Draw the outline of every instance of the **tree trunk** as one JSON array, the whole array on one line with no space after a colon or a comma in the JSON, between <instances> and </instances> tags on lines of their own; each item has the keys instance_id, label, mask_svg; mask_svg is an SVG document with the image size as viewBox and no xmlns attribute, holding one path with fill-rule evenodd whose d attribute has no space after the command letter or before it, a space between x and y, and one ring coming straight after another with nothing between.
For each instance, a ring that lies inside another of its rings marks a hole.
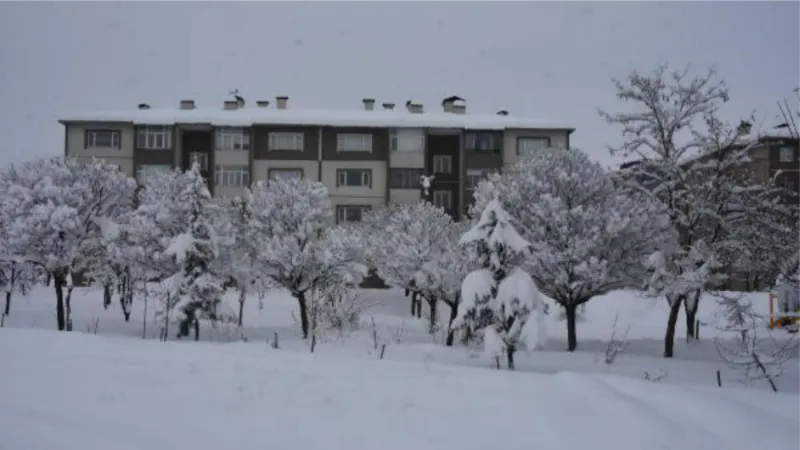
<instances>
[{"instance_id":1,"label":"tree trunk","mask_svg":"<svg viewBox=\"0 0 800 450\"><path fill-rule=\"evenodd\" d=\"M509 346L506 352L508 369L513 371L514 369L515 371L514 361L514 357L515 349L513 346Z\"/></svg>"},{"instance_id":2,"label":"tree trunk","mask_svg":"<svg viewBox=\"0 0 800 450\"><path fill-rule=\"evenodd\" d=\"M53 283L56 295L56 309L57 327L59 331L64 331L66 327L65 313L64 308L64 294L63 290L64 282L64 277L60 275L53 276Z\"/></svg>"},{"instance_id":3,"label":"tree trunk","mask_svg":"<svg viewBox=\"0 0 800 450\"><path fill-rule=\"evenodd\" d=\"M4 309L4 315L9 317L10 313L10 307L12 294L10 290L6 293L6 299Z\"/></svg>"},{"instance_id":4,"label":"tree trunk","mask_svg":"<svg viewBox=\"0 0 800 450\"><path fill-rule=\"evenodd\" d=\"M700 297L700 291L690 295L694 295L694 304L691 306L687 300L685 307L685 311L687 330L687 338L696 338L695 333L695 329L696 315L698 310Z\"/></svg>"},{"instance_id":5,"label":"tree trunk","mask_svg":"<svg viewBox=\"0 0 800 450\"><path fill-rule=\"evenodd\" d=\"M452 329L452 324L455 320L457 316L458 304L448 304L451 309L449 322L448 329L448 333L446 341L446 346L453 346L454 340L454 336L455 330Z\"/></svg>"},{"instance_id":6,"label":"tree trunk","mask_svg":"<svg viewBox=\"0 0 800 450\"><path fill-rule=\"evenodd\" d=\"M240 289L239 303L238 322L238 327L242 328L243 324L243 308L246 296L246 290L244 287Z\"/></svg>"},{"instance_id":7,"label":"tree trunk","mask_svg":"<svg viewBox=\"0 0 800 450\"><path fill-rule=\"evenodd\" d=\"M65 305L66 327L66 331L73 331L73 324L71 316L71 295L73 291L73 287L71 284L67 289L67 293L65 299Z\"/></svg>"},{"instance_id":8,"label":"tree trunk","mask_svg":"<svg viewBox=\"0 0 800 450\"><path fill-rule=\"evenodd\" d=\"M297 297L299 304L299 310L301 322L301 326L303 334L303 338L306 339L308 338L309 328L309 320L308 315L307 300L304 292L297 293Z\"/></svg>"},{"instance_id":9,"label":"tree trunk","mask_svg":"<svg viewBox=\"0 0 800 450\"><path fill-rule=\"evenodd\" d=\"M568 349L566 349L570 352L574 352L577 347L576 322L577 310L577 306L572 303L568 303L565 307L567 327Z\"/></svg>"},{"instance_id":10,"label":"tree trunk","mask_svg":"<svg viewBox=\"0 0 800 450\"><path fill-rule=\"evenodd\" d=\"M674 353L674 343L675 329L681 305L684 299L683 297L678 297L670 307L670 312L665 337L664 358L672 358Z\"/></svg>"},{"instance_id":11,"label":"tree trunk","mask_svg":"<svg viewBox=\"0 0 800 450\"><path fill-rule=\"evenodd\" d=\"M103 306L106 311L111 304L112 300L111 286L109 283L105 283L103 287Z\"/></svg>"},{"instance_id":12,"label":"tree trunk","mask_svg":"<svg viewBox=\"0 0 800 450\"><path fill-rule=\"evenodd\" d=\"M417 293L415 292L411 292L411 313L412 317L418 317L417 312Z\"/></svg>"},{"instance_id":13,"label":"tree trunk","mask_svg":"<svg viewBox=\"0 0 800 450\"><path fill-rule=\"evenodd\" d=\"M429 322L429 334L434 334L435 332L438 319L437 303L439 303L435 297L430 298L425 298L428 304L430 309Z\"/></svg>"},{"instance_id":14,"label":"tree trunk","mask_svg":"<svg viewBox=\"0 0 800 450\"><path fill-rule=\"evenodd\" d=\"M122 282L120 291L120 302L125 322L127 322L130 320L131 310L133 299L133 294L132 283L129 277L125 276Z\"/></svg>"},{"instance_id":15,"label":"tree trunk","mask_svg":"<svg viewBox=\"0 0 800 450\"><path fill-rule=\"evenodd\" d=\"M196 317L193 322L194 326L194 339L196 342L199 341L199 329L200 329L199 325L199 321Z\"/></svg>"}]
</instances>

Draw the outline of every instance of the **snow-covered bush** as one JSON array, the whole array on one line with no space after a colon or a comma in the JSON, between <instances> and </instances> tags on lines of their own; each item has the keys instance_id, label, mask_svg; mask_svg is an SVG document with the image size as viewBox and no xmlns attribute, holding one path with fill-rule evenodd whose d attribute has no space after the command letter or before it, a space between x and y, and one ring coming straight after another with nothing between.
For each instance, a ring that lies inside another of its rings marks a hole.
<instances>
[{"instance_id":1,"label":"snow-covered bush","mask_svg":"<svg viewBox=\"0 0 800 450\"><path fill-rule=\"evenodd\" d=\"M514 354L523 344L532 349L541 348L546 338L544 315L544 302L531 276L518 266L520 262L531 249L531 245L517 233L500 202L495 199L487 204L476 224L462 236L459 242L470 249L474 260L481 268L470 272L463 281L461 291L461 300L454 326L466 328L470 332L482 332L485 350L494 357L505 353L509 370L514 370ZM528 320L532 313L535 320Z\"/></svg>"}]
</instances>

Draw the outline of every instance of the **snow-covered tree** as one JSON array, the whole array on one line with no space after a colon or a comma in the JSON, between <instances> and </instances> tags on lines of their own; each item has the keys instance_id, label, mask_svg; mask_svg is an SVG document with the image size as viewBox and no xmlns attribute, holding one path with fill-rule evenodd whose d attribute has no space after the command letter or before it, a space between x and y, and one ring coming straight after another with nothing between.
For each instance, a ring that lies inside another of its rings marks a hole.
<instances>
[{"instance_id":1,"label":"snow-covered tree","mask_svg":"<svg viewBox=\"0 0 800 450\"><path fill-rule=\"evenodd\" d=\"M671 307L665 337L664 357L672 357L676 322L681 305L685 305L688 333L693 334L696 313L702 292L708 287L723 280L724 250L730 252L743 247L741 227L753 225L755 218L778 208L773 189L755 182L747 173L748 154L753 141L748 133L748 122L734 128L718 119L717 111L729 98L727 87L717 79L713 69L703 76L691 76L688 71L675 72L663 64L650 73L633 73L624 80L614 80L617 97L631 104L636 109L616 114L601 111L601 115L610 123L622 126L624 141L619 147L611 149L612 154L639 158L621 173L629 189L649 196L661 204L679 238L676 246L652 257L653 281L650 285L651 290L665 296Z\"/></svg>"},{"instance_id":2,"label":"snow-covered tree","mask_svg":"<svg viewBox=\"0 0 800 450\"><path fill-rule=\"evenodd\" d=\"M56 294L56 317L59 330L67 329L71 319L67 314L70 309L69 298L63 295L71 274L90 271L102 263L100 220L114 221L130 207L136 184L115 165L99 160L84 162L71 158L54 157L36 160L13 167L0 177L0 190L4 193L0 201L7 226L7 252L19 260L38 265L46 270L52 277Z\"/></svg>"},{"instance_id":3,"label":"snow-covered tree","mask_svg":"<svg viewBox=\"0 0 800 450\"><path fill-rule=\"evenodd\" d=\"M454 222L451 216L431 203L422 201L414 204L392 204L368 213L363 220L363 227L369 246L369 259L380 277L391 286L408 290L412 293L412 316L415 311L413 301L416 296L422 297L430 307L430 328L433 333L437 325L437 304L441 301L448 305L454 315L459 303L461 281L468 271L469 259L457 243L464 230L462 225ZM452 344L452 332L448 337L448 343Z\"/></svg>"},{"instance_id":4,"label":"snow-covered tree","mask_svg":"<svg viewBox=\"0 0 800 450\"><path fill-rule=\"evenodd\" d=\"M544 303L533 279L519 265L531 248L530 243L520 236L511 223L511 219L501 205L498 199L489 202L483 210L478 221L458 241L469 248L475 261L481 268L470 272L463 281L461 292L462 299L454 325L482 332L486 351L496 357L505 353L509 370L514 370L514 354L523 343L529 348L540 348L546 338L544 315ZM533 313L535 320L528 320Z\"/></svg>"},{"instance_id":5,"label":"snow-covered tree","mask_svg":"<svg viewBox=\"0 0 800 450\"><path fill-rule=\"evenodd\" d=\"M358 277L364 267L364 257L358 246L359 240L349 238L350 234L329 229L332 216L332 209L326 187L321 183L302 178L286 178L257 183L253 188L248 205L250 218L249 232L256 244L255 262L257 269L276 284L288 290L298 301L301 325L304 338L308 338L310 327L308 293L325 279L334 275ZM346 240L351 246L332 246Z\"/></svg>"},{"instance_id":6,"label":"snow-covered tree","mask_svg":"<svg viewBox=\"0 0 800 450\"><path fill-rule=\"evenodd\" d=\"M186 180L186 185L176 200L187 207L186 216L182 221L188 225L181 233L174 237L168 248L164 251L164 255L175 257L181 270L173 276L173 284L175 291L175 305L180 313L178 337L189 336L189 326L194 326L195 340L199 340L199 319L204 318L215 320L219 318L218 309L224 290L223 286L225 279L213 270L212 266L219 254L218 245L218 236L212 224L213 218L220 214L216 203L212 202L205 181L200 173L199 163L195 162L190 170L183 175Z\"/></svg>"},{"instance_id":7,"label":"snow-covered tree","mask_svg":"<svg viewBox=\"0 0 800 450\"><path fill-rule=\"evenodd\" d=\"M590 160L587 154L577 149L543 149L521 159L518 163L502 174L494 174L476 188L474 210L481 211L495 198L500 198L515 228L535 249L524 263L540 290L564 308L568 333L568 351L574 351L577 345L576 320L578 307L595 297L616 289L641 287L648 277L647 258L662 247L670 235L670 225L660 206L647 196L620 192L615 187L613 178L601 165Z\"/></svg>"}]
</instances>

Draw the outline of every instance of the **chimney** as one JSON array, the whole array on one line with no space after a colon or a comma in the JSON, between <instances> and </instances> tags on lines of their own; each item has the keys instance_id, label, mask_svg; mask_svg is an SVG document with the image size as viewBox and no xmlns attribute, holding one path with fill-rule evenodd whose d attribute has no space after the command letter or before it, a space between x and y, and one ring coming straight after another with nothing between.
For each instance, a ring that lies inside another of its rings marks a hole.
<instances>
[{"instance_id":1,"label":"chimney","mask_svg":"<svg viewBox=\"0 0 800 450\"><path fill-rule=\"evenodd\" d=\"M442 104L443 110L443 112L448 113L453 112L453 102L451 101L447 101L447 100Z\"/></svg>"},{"instance_id":2,"label":"chimney","mask_svg":"<svg viewBox=\"0 0 800 450\"><path fill-rule=\"evenodd\" d=\"M238 106L238 102L235 100L225 100L223 106L225 111L226 110L236 110Z\"/></svg>"},{"instance_id":3,"label":"chimney","mask_svg":"<svg viewBox=\"0 0 800 450\"><path fill-rule=\"evenodd\" d=\"M444 112L446 113L450 113L454 112L453 107L459 104L464 104L465 100L457 95L453 95L443 99L441 104Z\"/></svg>"},{"instance_id":4,"label":"chimney","mask_svg":"<svg viewBox=\"0 0 800 450\"><path fill-rule=\"evenodd\" d=\"M383 109L384 107L384 110L393 110L395 104L390 102L386 102L382 103L382 105Z\"/></svg>"},{"instance_id":5,"label":"chimney","mask_svg":"<svg viewBox=\"0 0 800 450\"><path fill-rule=\"evenodd\" d=\"M140 103L139 105L138 103L138 109L141 110L145 110L150 109L150 106L148 104L144 103Z\"/></svg>"},{"instance_id":6,"label":"chimney","mask_svg":"<svg viewBox=\"0 0 800 450\"><path fill-rule=\"evenodd\" d=\"M195 109L195 104L194 100L181 100L180 103L180 109L183 110L190 110Z\"/></svg>"},{"instance_id":7,"label":"chimney","mask_svg":"<svg viewBox=\"0 0 800 450\"><path fill-rule=\"evenodd\" d=\"M509 114L507 110L501 110L497 112L497 115L502 116L507 116Z\"/></svg>"},{"instance_id":8,"label":"chimney","mask_svg":"<svg viewBox=\"0 0 800 450\"><path fill-rule=\"evenodd\" d=\"M362 101L364 108L364 110L366 110L370 111L374 109L375 102L375 98L363 98Z\"/></svg>"},{"instance_id":9,"label":"chimney","mask_svg":"<svg viewBox=\"0 0 800 450\"><path fill-rule=\"evenodd\" d=\"M409 113L422 113L423 111L423 105L419 103L414 103L410 100L409 99L406 103L406 107Z\"/></svg>"},{"instance_id":10,"label":"chimney","mask_svg":"<svg viewBox=\"0 0 800 450\"><path fill-rule=\"evenodd\" d=\"M286 109L287 107L289 97L287 96L277 96L276 99L276 105L277 109Z\"/></svg>"},{"instance_id":11,"label":"chimney","mask_svg":"<svg viewBox=\"0 0 800 450\"><path fill-rule=\"evenodd\" d=\"M268 107L270 102L268 101L262 100L258 100L257 102L256 100L256 105L260 108L266 108Z\"/></svg>"},{"instance_id":12,"label":"chimney","mask_svg":"<svg viewBox=\"0 0 800 450\"><path fill-rule=\"evenodd\" d=\"M466 110L466 105L457 103L452 105L452 112L455 114L465 114Z\"/></svg>"}]
</instances>

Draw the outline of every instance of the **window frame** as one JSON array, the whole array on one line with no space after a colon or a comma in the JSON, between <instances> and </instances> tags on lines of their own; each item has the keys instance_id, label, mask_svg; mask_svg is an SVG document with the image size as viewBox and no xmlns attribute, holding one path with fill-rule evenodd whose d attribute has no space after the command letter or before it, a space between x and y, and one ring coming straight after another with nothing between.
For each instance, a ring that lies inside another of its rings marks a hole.
<instances>
[{"instance_id":1,"label":"window frame","mask_svg":"<svg viewBox=\"0 0 800 450\"><path fill-rule=\"evenodd\" d=\"M499 142L497 142L496 135L490 132L467 132L464 137L465 141L464 144L465 150L480 153L495 153L499 151L501 146ZM477 145L479 141L484 142L488 140L489 144L487 148L481 148Z\"/></svg>"},{"instance_id":2,"label":"window frame","mask_svg":"<svg viewBox=\"0 0 800 450\"><path fill-rule=\"evenodd\" d=\"M172 126L164 125L142 125L137 128L136 133L136 148L146 150L164 151L165 150L173 150L173 130ZM157 136L162 138L161 145L156 145L158 142ZM150 141L149 137L153 137L152 142L148 142Z\"/></svg>"},{"instance_id":3,"label":"window frame","mask_svg":"<svg viewBox=\"0 0 800 450\"><path fill-rule=\"evenodd\" d=\"M84 135L84 149L121 149L121 139L122 135L121 130L111 129L86 129ZM98 133L111 133L111 145L107 146L96 145L96 138ZM94 136L94 139L90 138ZM116 137L116 143L114 142Z\"/></svg>"},{"instance_id":4,"label":"window frame","mask_svg":"<svg viewBox=\"0 0 800 450\"><path fill-rule=\"evenodd\" d=\"M453 159L452 155L438 154L434 154L432 160L433 175L440 174L446 174L448 175L453 173ZM447 171L442 171L438 170L437 165L437 161L447 161Z\"/></svg>"},{"instance_id":5,"label":"window frame","mask_svg":"<svg viewBox=\"0 0 800 450\"><path fill-rule=\"evenodd\" d=\"M421 189L420 177L425 174L424 168L415 168L391 167L389 175L389 189L412 189L417 190ZM401 188L394 184L395 178L395 174L401 173L402 177Z\"/></svg>"},{"instance_id":6,"label":"window frame","mask_svg":"<svg viewBox=\"0 0 800 450\"><path fill-rule=\"evenodd\" d=\"M434 206L439 207L445 210L449 210L452 209L453 199L452 190L433 190L431 200ZM444 206L438 204L437 199L438 195L443 195L441 194L446 194L447 201L448 205Z\"/></svg>"},{"instance_id":7,"label":"window frame","mask_svg":"<svg viewBox=\"0 0 800 450\"><path fill-rule=\"evenodd\" d=\"M359 222L363 220L363 215L368 212L372 210L372 205L336 205L336 224L345 223ZM361 211L360 216L358 220L347 220L347 211L350 209L354 209L358 207Z\"/></svg>"},{"instance_id":8,"label":"window frame","mask_svg":"<svg viewBox=\"0 0 800 450\"><path fill-rule=\"evenodd\" d=\"M371 153L373 149L373 135L370 133L337 133L337 145L336 143L337 152L360 152ZM361 139L366 148L357 148L347 145L349 139L355 139L357 138Z\"/></svg>"},{"instance_id":9,"label":"window frame","mask_svg":"<svg viewBox=\"0 0 800 450\"><path fill-rule=\"evenodd\" d=\"M779 152L778 159L780 163L790 163L795 162L794 152L794 148L790 146L783 146L779 148ZM783 156L789 155L788 159Z\"/></svg>"},{"instance_id":10,"label":"window frame","mask_svg":"<svg viewBox=\"0 0 800 450\"><path fill-rule=\"evenodd\" d=\"M267 147L268 151L290 151L294 152L298 151L300 152L304 151L305 145L305 133L300 131L277 131L273 132L269 132L267 137L268 143ZM279 146L278 138L290 139L290 137L293 141L293 146L289 147Z\"/></svg>"},{"instance_id":11,"label":"window frame","mask_svg":"<svg viewBox=\"0 0 800 450\"><path fill-rule=\"evenodd\" d=\"M252 144L251 134L249 129L244 127L220 127L215 130L214 143L214 147L215 151L250 151ZM237 140L240 147L241 148L236 148Z\"/></svg>"},{"instance_id":12,"label":"window frame","mask_svg":"<svg viewBox=\"0 0 800 450\"><path fill-rule=\"evenodd\" d=\"M227 164L229 165L219 164L214 167L214 186L225 187L246 187L250 185L250 173L249 166L245 165ZM231 180L240 182L230 183Z\"/></svg>"},{"instance_id":13,"label":"window frame","mask_svg":"<svg viewBox=\"0 0 800 450\"><path fill-rule=\"evenodd\" d=\"M287 173L291 172L298 173L300 178L304 178L305 177L303 168L285 167L286 168L280 167L271 167L273 168L268 168L267 173L267 183L271 180L278 179L272 175L274 174L281 173Z\"/></svg>"},{"instance_id":14,"label":"window frame","mask_svg":"<svg viewBox=\"0 0 800 450\"><path fill-rule=\"evenodd\" d=\"M537 141L544 142L544 145L532 150L535 151L542 149L551 147L551 138L544 136L527 136L525 137L518 137L516 144L516 154L520 157L523 153L521 150L524 142Z\"/></svg>"},{"instance_id":15,"label":"window frame","mask_svg":"<svg viewBox=\"0 0 800 450\"><path fill-rule=\"evenodd\" d=\"M421 152L425 150L427 141L425 132L423 129L415 128L395 128L390 131L389 139L390 151L401 152ZM405 140L409 141L413 139L418 146L411 146L399 145Z\"/></svg>"},{"instance_id":16,"label":"window frame","mask_svg":"<svg viewBox=\"0 0 800 450\"><path fill-rule=\"evenodd\" d=\"M336 187L363 188L372 188L372 169L341 168L336 170ZM348 173L352 172L360 173L361 184L355 185L347 184L348 178Z\"/></svg>"},{"instance_id":17,"label":"window frame","mask_svg":"<svg viewBox=\"0 0 800 450\"><path fill-rule=\"evenodd\" d=\"M488 169L468 169L465 174L465 179L464 177L465 185L465 190L469 191L473 191L482 180L486 179L490 175L492 171ZM470 186L469 182L473 177L477 177L478 181L474 186Z\"/></svg>"}]
</instances>

